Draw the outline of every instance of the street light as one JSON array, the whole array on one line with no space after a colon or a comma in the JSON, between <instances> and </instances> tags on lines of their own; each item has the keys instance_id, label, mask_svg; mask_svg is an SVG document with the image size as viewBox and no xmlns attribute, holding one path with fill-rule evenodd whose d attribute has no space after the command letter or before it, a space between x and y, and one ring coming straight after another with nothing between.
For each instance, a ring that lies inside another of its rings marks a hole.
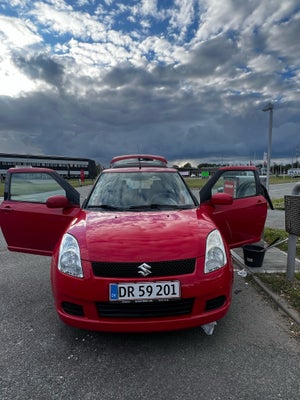
<instances>
[{"instance_id":1,"label":"street light","mask_svg":"<svg viewBox=\"0 0 300 400\"><path fill-rule=\"evenodd\" d=\"M266 187L269 192L270 171L271 152L272 142L272 135L273 115L273 105L271 102L265 106L265 107L261 110L265 112L269 111L269 124L268 143L267 162L267 172Z\"/></svg>"}]
</instances>

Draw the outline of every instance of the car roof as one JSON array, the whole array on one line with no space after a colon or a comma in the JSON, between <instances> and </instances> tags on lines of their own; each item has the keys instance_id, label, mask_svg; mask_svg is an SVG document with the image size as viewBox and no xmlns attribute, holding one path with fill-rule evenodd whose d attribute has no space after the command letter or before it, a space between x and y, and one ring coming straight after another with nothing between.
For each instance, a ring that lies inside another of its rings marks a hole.
<instances>
[{"instance_id":1,"label":"car roof","mask_svg":"<svg viewBox=\"0 0 300 400\"><path fill-rule=\"evenodd\" d=\"M129 155L123 155L115 157L111 160L110 164L110 168L118 168L139 167L139 168L146 167L156 167L163 168L167 167L167 162L166 158L161 156L149 154L131 154Z\"/></svg>"},{"instance_id":2,"label":"car roof","mask_svg":"<svg viewBox=\"0 0 300 400\"><path fill-rule=\"evenodd\" d=\"M12 167L7 170L8 173L16 172L29 173L34 172L34 173L38 172L42 173L47 172L53 172L53 169L44 167L40 167L24 166L15 166L17 167Z\"/></svg>"}]
</instances>

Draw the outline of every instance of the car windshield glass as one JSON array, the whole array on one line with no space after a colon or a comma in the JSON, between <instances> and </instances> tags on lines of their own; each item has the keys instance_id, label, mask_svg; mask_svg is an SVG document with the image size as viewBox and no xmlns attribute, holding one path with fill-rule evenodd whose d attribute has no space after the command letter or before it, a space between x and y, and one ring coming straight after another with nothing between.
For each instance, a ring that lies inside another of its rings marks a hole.
<instances>
[{"instance_id":1,"label":"car windshield glass","mask_svg":"<svg viewBox=\"0 0 300 400\"><path fill-rule=\"evenodd\" d=\"M179 174L175 172L147 172L143 171L135 172L120 172L105 172L101 175L88 200L86 206L88 208L98 208L104 210L149 210L169 208L190 208L196 205L194 200Z\"/></svg>"}]
</instances>

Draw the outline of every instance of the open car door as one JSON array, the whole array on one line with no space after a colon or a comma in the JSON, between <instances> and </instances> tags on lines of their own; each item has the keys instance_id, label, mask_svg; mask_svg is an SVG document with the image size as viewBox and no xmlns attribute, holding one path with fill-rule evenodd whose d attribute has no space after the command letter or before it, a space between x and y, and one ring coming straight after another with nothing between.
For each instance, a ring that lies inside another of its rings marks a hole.
<instances>
[{"instance_id":1,"label":"open car door","mask_svg":"<svg viewBox=\"0 0 300 400\"><path fill-rule=\"evenodd\" d=\"M0 225L9 250L28 253L44 255L51 255L55 247L66 228L74 218L80 212L80 195L72 186L53 170L44 168L13 168L8 170L6 177L5 184L4 200L0 205Z\"/></svg>"},{"instance_id":2,"label":"open car door","mask_svg":"<svg viewBox=\"0 0 300 400\"><path fill-rule=\"evenodd\" d=\"M258 172L255 167L228 167L220 168L200 191L200 208L208 214L222 233L226 241L230 248L239 247L248 243L258 242L261 238L267 215L267 200L259 178Z\"/></svg>"}]
</instances>

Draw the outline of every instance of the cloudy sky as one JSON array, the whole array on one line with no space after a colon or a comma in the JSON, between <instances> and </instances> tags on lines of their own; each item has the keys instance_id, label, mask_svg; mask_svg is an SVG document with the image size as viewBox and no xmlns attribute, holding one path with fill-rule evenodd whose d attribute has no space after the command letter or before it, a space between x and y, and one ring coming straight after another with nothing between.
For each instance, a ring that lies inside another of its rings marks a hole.
<instances>
[{"instance_id":1,"label":"cloudy sky","mask_svg":"<svg viewBox=\"0 0 300 400\"><path fill-rule=\"evenodd\" d=\"M93 158L105 166L113 155L141 152L160 154L179 164L188 160L194 162L236 160L262 160L268 146L269 112L262 112L262 108L271 101L274 105L272 160L286 159L292 162L299 155L300 133L300 6L299 0L83 0L0 0L0 152L74 156Z\"/></svg>"}]
</instances>

